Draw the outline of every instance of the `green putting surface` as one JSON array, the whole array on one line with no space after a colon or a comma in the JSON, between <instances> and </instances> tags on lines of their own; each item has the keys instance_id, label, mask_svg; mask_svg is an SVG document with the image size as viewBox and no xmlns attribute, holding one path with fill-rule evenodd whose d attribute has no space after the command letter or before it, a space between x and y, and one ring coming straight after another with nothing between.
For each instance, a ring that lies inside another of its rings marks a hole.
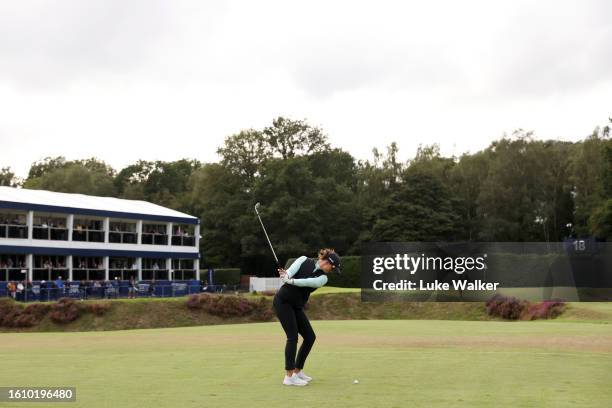
<instances>
[{"instance_id":1,"label":"green putting surface","mask_svg":"<svg viewBox=\"0 0 612 408\"><path fill-rule=\"evenodd\" d=\"M434 407L549 406L612 407L612 324L567 321L499 322L418 320L353 320L349 321L312 321L318 337L304 371L315 379L306 387L282 386L284 335L278 322L231 325L97 332L47 333L2 333L0 386L76 386L77 403L52 403L52 407L267 407ZM41 407L49 404L19 402L0 406Z\"/></svg>"}]
</instances>

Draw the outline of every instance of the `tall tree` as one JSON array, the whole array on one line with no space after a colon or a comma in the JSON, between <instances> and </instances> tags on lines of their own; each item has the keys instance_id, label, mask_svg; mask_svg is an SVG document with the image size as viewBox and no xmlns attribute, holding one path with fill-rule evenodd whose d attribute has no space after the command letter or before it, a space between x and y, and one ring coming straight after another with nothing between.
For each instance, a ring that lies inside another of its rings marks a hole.
<instances>
[{"instance_id":1,"label":"tall tree","mask_svg":"<svg viewBox=\"0 0 612 408\"><path fill-rule=\"evenodd\" d=\"M115 196L116 193L113 182L114 170L104 162L94 158L82 160L67 161L62 157L48 158L40 162L34 163L31 168L28 177L25 181L23 186L26 188L39 189L61 192L86 194L100 196Z\"/></svg>"},{"instance_id":2,"label":"tall tree","mask_svg":"<svg viewBox=\"0 0 612 408\"><path fill-rule=\"evenodd\" d=\"M271 126L264 128L263 133L267 138L267 142L272 149L274 153L278 153L281 158L285 159L301 155L305 155L330 149L327 136L320 128L309 125L306 121L300 120L294 120L282 117L274 119Z\"/></svg>"},{"instance_id":3,"label":"tall tree","mask_svg":"<svg viewBox=\"0 0 612 408\"><path fill-rule=\"evenodd\" d=\"M18 185L18 182L14 172L11 171L10 167L4 167L0 169L0 186L4 186L15 187Z\"/></svg>"},{"instance_id":4,"label":"tall tree","mask_svg":"<svg viewBox=\"0 0 612 408\"><path fill-rule=\"evenodd\" d=\"M571 179L573 186L573 191L575 207L575 215L574 219L576 232L580 235L589 234L593 231L589 222L589 218L597 208L605 204L608 198L611 198L607 184L609 183L611 166L608 156L611 143L608 130L596 128L592 134L585 140L577 144L571 157Z\"/></svg>"},{"instance_id":5,"label":"tall tree","mask_svg":"<svg viewBox=\"0 0 612 408\"><path fill-rule=\"evenodd\" d=\"M266 138L262 132L252 129L248 129L225 138L223 146L217 149L217 153L222 157L222 163L231 171L243 178L245 188L251 188L264 163L271 155L272 150Z\"/></svg>"}]
</instances>

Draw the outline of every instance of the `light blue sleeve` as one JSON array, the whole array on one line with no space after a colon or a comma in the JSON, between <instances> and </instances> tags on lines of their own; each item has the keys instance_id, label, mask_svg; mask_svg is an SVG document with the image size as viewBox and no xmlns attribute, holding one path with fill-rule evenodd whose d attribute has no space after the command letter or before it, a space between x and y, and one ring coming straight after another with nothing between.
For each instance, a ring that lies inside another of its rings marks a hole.
<instances>
[{"instance_id":1,"label":"light blue sleeve","mask_svg":"<svg viewBox=\"0 0 612 408\"><path fill-rule=\"evenodd\" d=\"M323 286L327 283L328 279L326 275L320 275L320 276L313 278L297 279L293 279L293 285L302 287L306 287L319 288Z\"/></svg>"},{"instance_id":2,"label":"light blue sleeve","mask_svg":"<svg viewBox=\"0 0 612 408\"><path fill-rule=\"evenodd\" d=\"M301 257L297 258L287 270L287 274L289 278L290 278L295 275L298 271L302 264L307 258L306 256L299 256Z\"/></svg>"}]
</instances>

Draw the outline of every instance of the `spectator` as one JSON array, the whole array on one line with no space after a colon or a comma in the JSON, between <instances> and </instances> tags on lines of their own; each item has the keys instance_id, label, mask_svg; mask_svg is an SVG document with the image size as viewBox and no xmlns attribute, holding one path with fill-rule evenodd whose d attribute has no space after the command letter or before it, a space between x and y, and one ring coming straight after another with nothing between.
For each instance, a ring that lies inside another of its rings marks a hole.
<instances>
[{"instance_id":1,"label":"spectator","mask_svg":"<svg viewBox=\"0 0 612 408\"><path fill-rule=\"evenodd\" d=\"M113 281L112 283L114 290L114 295L116 298L120 296L121 284L121 279L117 276L116 276Z\"/></svg>"},{"instance_id":2,"label":"spectator","mask_svg":"<svg viewBox=\"0 0 612 408\"><path fill-rule=\"evenodd\" d=\"M100 298L103 296L101 292L102 292L102 286L100 282L101 281L95 281L93 282L93 286L92 291L98 292L98 294Z\"/></svg>"},{"instance_id":3,"label":"spectator","mask_svg":"<svg viewBox=\"0 0 612 408\"><path fill-rule=\"evenodd\" d=\"M58 276L58 278L55 282L55 285L57 289L57 293L60 297L64 295L64 283L61 276Z\"/></svg>"},{"instance_id":4,"label":"spectator","mask_svg":"<svg viewBox=\"0 0 612 408\"><path fill-rule=\"evenodd\" d=\"M24 300L24 296L23 296L25 289L25 287L22 282L19 282L16 287L16 294L15 299L18 300L22 301Z\"/></svg>"},{"instance_id":5,"label":"spectator","mask_svg":"<svg viewBox=\"0 0 612 408\"><path fill-rule=\"evenodd\" d=\"M128 298L135 298L136 296L137 290L138 288L136 279L132 276L130 279L128 291Z\"/></svg>"},{"instance_id":6,"label":"spectator","mask_svg":"<svg viewBox=\"0 0 612 408\"><path fill-rule=\"evenodd\" d=\"M48 293L48 286L46 281L44 280L43 279L40 283L40 299L44 301L49 300Z\"/></svg>"},{"instance_id":7,"label":"spectator","mask_svg":"<svg viewBox=\"0 0 612 408\"><path fill-rule=\"evenodd\" d=\"M150 298L155 296L155 279L153 279L150 284L148 290Z\"/></svg>"},{"instance_id":8,"label":"spectator","mask_svg":"<svg viewBox=\"0 0 612 408\"><path fill-rule=\"evenodd\" d=\"M106 280L104 286L105 298L109 298L110 300L112 289L113 289L113 285L110 281Z\"/></svg>"},{"instance_id":9,"label":"spectator","mask_svg":"<svg viewBox=\"0 0 612 408\"><path fill-rule=\"evenodd\" d=\"M14 299L16 299L16 286L14 282L13 281L9 281L7 284L7 293Z\"/></svg>"}]
</instances>

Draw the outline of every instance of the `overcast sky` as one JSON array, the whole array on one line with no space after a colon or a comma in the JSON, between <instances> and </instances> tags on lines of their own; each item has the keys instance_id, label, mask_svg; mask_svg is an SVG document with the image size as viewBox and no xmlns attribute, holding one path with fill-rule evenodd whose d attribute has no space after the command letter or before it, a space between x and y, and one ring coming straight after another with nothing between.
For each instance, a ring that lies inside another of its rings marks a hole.
<instances>
[{"instance_id":1,"label":"overcast sky","mask_svg":"<svg viewBox=\"0 0 612 408\"><path fill-rule=\"evenodd\" d=\"M401 159L411 158L419 144L439 143L443 153L448 155L483 149L493 140L518 128L536 131L536 137L578 141L612 115L612 11L611 1L368 1L238 1L210 2L98 0L44 1L17 0L0 2L0 167L9 166L20 176L25 176L31 163L44 157L62 155L72 159L96 156L118 169L139 159L173 160L185 157L217 162L216 150L226 136L247 128L263 128L279 115L306 120L326 130L333 146L344 148L358 158L371 158L372 147L385 148L391 141L398 141Z\"/></svg>"}]
</instances>

